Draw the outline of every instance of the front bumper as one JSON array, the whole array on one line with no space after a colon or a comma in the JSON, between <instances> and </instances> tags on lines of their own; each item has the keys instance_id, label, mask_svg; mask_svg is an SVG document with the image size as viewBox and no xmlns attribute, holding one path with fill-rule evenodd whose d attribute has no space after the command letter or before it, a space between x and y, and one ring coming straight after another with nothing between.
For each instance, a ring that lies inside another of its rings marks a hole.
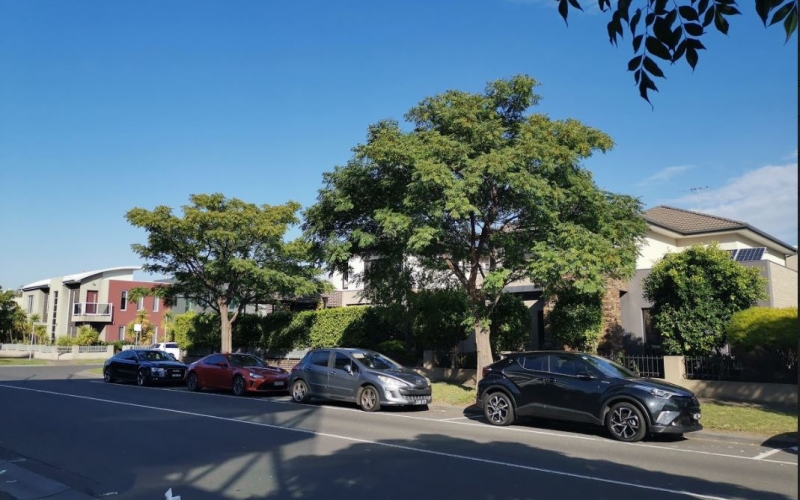
<instances>
[{"instance_id":1,"label":"front bumper","mask_svg":"<svg viewBox=\"0 0 800 500\"><path fill-rule=\"evenodd\" d=\"M251 392L281 392L289 390L289 380L287 376L286 378L263 380L259 379L249 379L246 385L246 389Z\"/></svg>"},{"instance_id":2,"label":"front bumper","mask_svg":"<svg viewBox=\"0 0 800 500\"><path fill-rule=\"evenodd\" d=\"M381 398L381 405L390 406L423 405L431 404L432 400L432 396L431 387L418 389L394 388L383 388Z\"/></svg>"},{"instance_id":3,"label":"front bumper","mask_svg":"<svg viewBox=\"0 0 800 500\"><path fill-rule=\"evenodd\" d=\"M184 381L186 374L186 369L166 369L162 372L158 371L155 372L151 371L148 374L150 383L169 383L173 382L176 383Z\"/></svg>"},{"instance_id":4,"label":"front bumper","mask_svg":"<svg viewBox=\"0 0 800 500\"><path fill-rule=\"evenodd\" d=\"M702 416L700 406L696 398L682 397L672 397L660 409L658 412L652 412L653 421L649 429L650 432L658 434L681 434L690 432L701 431L703 427L700 422Z\"/></svg>"}]
</instances>

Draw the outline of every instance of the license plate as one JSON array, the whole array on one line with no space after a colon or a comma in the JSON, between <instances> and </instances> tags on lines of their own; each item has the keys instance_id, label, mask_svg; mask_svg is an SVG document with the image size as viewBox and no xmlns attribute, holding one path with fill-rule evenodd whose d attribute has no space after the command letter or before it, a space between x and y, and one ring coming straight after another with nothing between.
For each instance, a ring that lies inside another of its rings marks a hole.
<instances>
[{"instance_id":1,"label":"license plate","mask_svg":"<svg viewBox=\"0 0 800 500\"><path fill-rule=\"evenodd\" d=\"M274 382L275 387L282 386L284 385L284 381L278 381Z\"/></svg>"},{"instance_id":2,"label":"license plate","mask_svg":"<svg viewBox=\"0 0 800 500\"><path fill-rule=\"evenodd\" d=\"M174 378L179 378L183 375L180 373L173 373L171 376Z\"/></svg>"}]
</instances>

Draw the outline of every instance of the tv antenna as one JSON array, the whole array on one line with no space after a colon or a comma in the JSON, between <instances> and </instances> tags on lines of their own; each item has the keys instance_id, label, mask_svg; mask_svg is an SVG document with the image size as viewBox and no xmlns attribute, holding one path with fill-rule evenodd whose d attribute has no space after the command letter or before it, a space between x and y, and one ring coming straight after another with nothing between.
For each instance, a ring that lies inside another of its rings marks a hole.
<instances>
[{"instance_id":1,"label":"tv antenna","mask_svg":"<svg viewBox=\"0 0 800 500\"><path fill-rule=\"evenodd\" d=\"M697 202L699 202L699 194L703 191L710 189L709 186L698 186L683 190L680 192L690 192L695 195L696 201Z\"/></svg>"}]
</instances>

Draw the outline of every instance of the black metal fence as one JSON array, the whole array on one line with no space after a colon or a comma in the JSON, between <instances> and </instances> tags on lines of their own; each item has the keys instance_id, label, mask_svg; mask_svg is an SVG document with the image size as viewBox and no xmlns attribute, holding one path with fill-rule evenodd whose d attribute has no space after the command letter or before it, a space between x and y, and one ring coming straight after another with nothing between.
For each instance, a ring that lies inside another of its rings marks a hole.
<instances>
[{"instance_id":1,"label":"black metal fence","mask_svg":"<svg viewBox=\"0 0 800 500\"><path fill-rule=\"evenodd\" d=\"M653 378L665 378L664 369L664 360L663 356L653 355L635 355L612 354L603 356L627 368L634 373L642 377Z\"/></svg>"},{"instance_id":2,"label":"black metal fence","mask_svg":"<svg viewBox=\"0 0 800 500\"><path fill-rule=\"evenodd\" d=\"M684 357L685 369L685 378L689 379L704 380L795 384L798 383L797 366L796 356L783 356L776 354L769 355L762 353L747 353L743 355L690 356Z\"/></svg>"},{"instance_id":3,"label":"black metal fence","mask_svg":"<svg viewBox=\"0 0 800 500\"><path fill-rule=\"evenodd\" d=\"M742 371L741 363L737 362L732 356L684 356L685 374L685 378L690 379L702 380L735 381L741 379Z\"/></svg>"}]
</instances>

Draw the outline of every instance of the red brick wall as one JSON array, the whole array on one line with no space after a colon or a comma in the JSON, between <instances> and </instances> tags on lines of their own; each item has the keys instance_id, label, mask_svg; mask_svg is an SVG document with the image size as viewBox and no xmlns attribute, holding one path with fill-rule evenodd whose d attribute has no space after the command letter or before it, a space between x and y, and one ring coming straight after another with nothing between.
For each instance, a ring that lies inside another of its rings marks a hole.
<instances>
[{"instance_id":1,"label":"red brick wall","mask_svg":"<svg viewBox=\"0 0 800 500\"><path fill-rule=\"evenodd\" d=\"M109 302L113 304L113 313L112 324L105 326L105 342L113 342L119 340L124 340L119 338L119 326L125 326L136 318L137 312L137 304L128 302L126 305L126 310L121 310L121 295L123 291L128 291L133 288L140 287L152 288L157 284L150 282L127 281L117 280L109 280ZM154 326L158 326L159 341L163 341L164 330L162 324L165 312L169 310L160 299L159 312L153 312L154 297L144 297L144 307L148 312L148 318Z\"/></svg>"}]
</instances>

